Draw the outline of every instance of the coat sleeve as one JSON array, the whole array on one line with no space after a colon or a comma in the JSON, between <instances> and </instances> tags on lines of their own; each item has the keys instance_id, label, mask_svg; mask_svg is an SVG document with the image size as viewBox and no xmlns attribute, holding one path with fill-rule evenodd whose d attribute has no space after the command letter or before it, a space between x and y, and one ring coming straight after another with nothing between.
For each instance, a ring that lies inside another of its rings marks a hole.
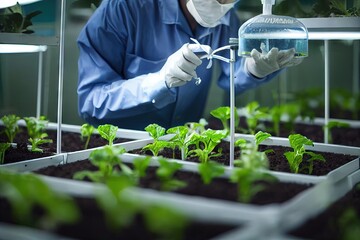
<instances>
[{"instance_id":1,"label":"coat sleeve","mask_svg":"<svg viewBox=\"0 0 360 240\"><path fill-rule=\"evenodd\" d=\"M131 37L128 30L132 23L131 18L131 12L126 7L125 1L104 1L91 17L80 33L77 41L79 50L78 69L78 86L77 90L79 115L86 120L92 122L91 119L111 119L122 118L136 115L142 113L150 112L163 107L175 101L176 96L174 91L167 88L157 69L151 69L154 71L142 75L126 78L124 68L127 54L126 50L128 38ZM116 3L123 2L123 4Z\"/></svg>"}]
</instances>

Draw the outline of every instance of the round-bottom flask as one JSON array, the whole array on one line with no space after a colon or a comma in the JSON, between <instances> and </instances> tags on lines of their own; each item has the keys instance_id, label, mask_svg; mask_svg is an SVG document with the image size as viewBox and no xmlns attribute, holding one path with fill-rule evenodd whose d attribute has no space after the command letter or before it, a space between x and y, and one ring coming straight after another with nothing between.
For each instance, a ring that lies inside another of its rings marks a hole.
<instances>
[{"instance_id":1,"label":"round-bottom flask","mask_svg":"<svg viewBox=\"0 0 360 240\"><path fill-rule=\"evenodd\" d=\"M293 17L273 15L266 15L262 14L248 20L240 27L238 32L239 38L239 45L238 56L249 57L252 50L255 49L261 52L265 53L269 51L273 48L278 48L279 50L287 50L293 48L295 49L295 58L308 57L308 32L305 26L300 21Z\"/></svg>"}]
</instances>

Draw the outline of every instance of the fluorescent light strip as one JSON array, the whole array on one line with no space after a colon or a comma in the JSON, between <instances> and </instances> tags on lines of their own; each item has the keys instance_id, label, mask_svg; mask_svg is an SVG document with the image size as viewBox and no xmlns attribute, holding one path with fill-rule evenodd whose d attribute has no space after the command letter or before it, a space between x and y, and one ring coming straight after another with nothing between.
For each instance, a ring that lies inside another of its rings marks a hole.
<instances>
[{"instance_id":1,"label":"fluorescent light strip","mask_svg":"<svg viewBox=\"0 0 360 240\"><path fill-rule=\"evenodd\" d=\"M43 52L47 50L47 46L39 45L41 46L33 45L28 45L10 44L0 44L0 53L24 53L39 52Z\"/></svg>"},{"instance_id":2,"label":"fluorescent light strip","mask_svg":"<svg viewBox=\"0 0 360 240\"><path fill-rule=\"evenodd\" d=\"M309 32L308 34L308 38L311 40L356 40L360 39L360 32Z\"/></svg>"},{"instance_id":3,"label":"fluorescent light strip","mask_svg":"<svg viewBox=\"0 0 360 240\"><path fill-rule=\"evenodd\" d=\"M33 3L41 0L1 0L0 3L0 8L4 8L9 7L16 5L17 1L20 5L23 5Z\"/></svg>"}]
</instances>

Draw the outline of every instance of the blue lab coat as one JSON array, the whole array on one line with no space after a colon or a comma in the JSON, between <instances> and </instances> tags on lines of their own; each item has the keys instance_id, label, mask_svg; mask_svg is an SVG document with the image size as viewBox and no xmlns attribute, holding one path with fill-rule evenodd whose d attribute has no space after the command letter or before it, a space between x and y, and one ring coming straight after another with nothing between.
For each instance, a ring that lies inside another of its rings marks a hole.
<instances>
[{"instance_id":1,"label":"blue lab coat","mask_svg":"<svg viewBox=\"0 0 360 240\"><path fill-rule=\"evenodd\" d=\"M206 28L198 26L194 34L185 17L177 0L103 0L82 30L78 38L79 55L78 103L79 114L86 121L95 126L108 123L122 128L143 130L149 124L156 123L166 128L181 125L187 122L197 122L202 117L204 108L208 97L215 98L220 96L208 96L213 70L206 68L208 60L204 59L202 64L196 69L197 74L202 80L201 85L195 85L194 81L180 87L170 89L165 86L164 79L159 78L158 73L170 55L177 51L185 43L192 43L191 38L195 38L202 44L209 45L214 50L229 44L229 38L237 38L240 24L233 8L221 20L221 24L213 28ZM235 92L239 93L270 80L275 74L260 80L253 77L244 69L244 58L237 57L235 68ZM229 63L213 59L220 63L221 72L217 82L219 86L229 92ZM224 57L229 58L230 50L220 52Z\"/></svg>"}]
</instances>

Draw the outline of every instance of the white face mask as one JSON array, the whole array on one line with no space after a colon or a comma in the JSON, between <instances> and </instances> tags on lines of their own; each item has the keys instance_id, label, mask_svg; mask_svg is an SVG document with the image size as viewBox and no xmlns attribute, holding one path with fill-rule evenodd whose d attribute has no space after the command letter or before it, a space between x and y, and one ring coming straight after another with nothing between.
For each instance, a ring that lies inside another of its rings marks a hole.
<instances>
[{"instance_id":1,"label":"white face mask","mask_svg":"<svg viewBox=\"0 0 360 240\"><path fill-rule=\"evenodd\" d=\"M224 4L220 4L217 0L189 0L186 5L188 10L195 19L201 26L206 27L213 27L217 26L220 22L219 20L233 7L235 3L234 2L236 1L226 1L231 3Z\"/></svg>"}]
</instances>

